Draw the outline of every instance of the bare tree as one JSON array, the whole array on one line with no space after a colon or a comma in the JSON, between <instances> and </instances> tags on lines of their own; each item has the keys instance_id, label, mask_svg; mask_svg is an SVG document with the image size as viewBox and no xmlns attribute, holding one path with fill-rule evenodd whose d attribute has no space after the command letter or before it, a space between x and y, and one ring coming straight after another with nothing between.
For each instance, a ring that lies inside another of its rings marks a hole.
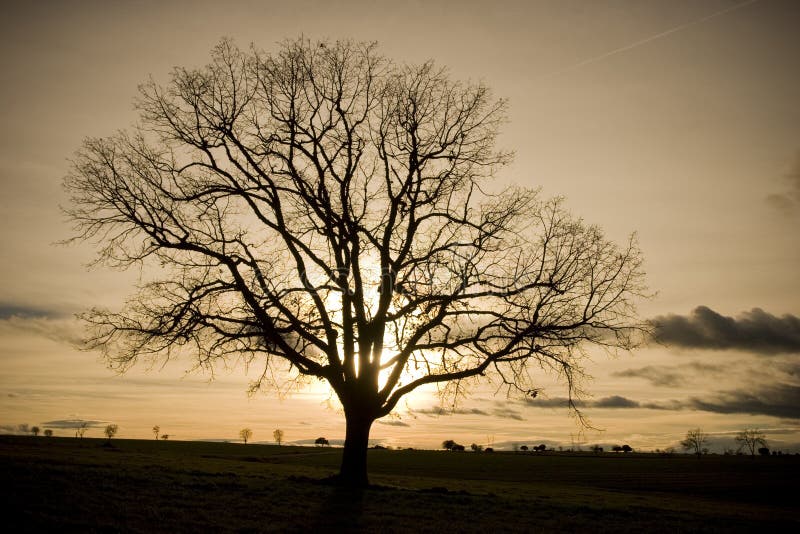
<instances>
[{"instance_id":1,"label":"bare tree","mask_svg":"<svg viewBox=\"0 0 800 534\"><path fill-rule=\"evenodd\" d=\"M118 433L119 428L117 424L110 424L105 427L104 432L104 433L107 437L109 441Z\"/></svg>"},{"instance_id":2,"label":"bare tree","mask_svg":"<svg viewBox=\"0 0 800 534\"><path fill-rule=\"evenodd\" d=\"M160 427L159 425L155 425L154 427L153 425L152 431L154 434L156 440L160 439L159 438L160 431Z\"/></svg>"},{"instance_id":3,"label":"bare tree","mask_svg":"<svg viewBox=\"0 0 800 534\"><path fill-rule=\"evenodd\" d=\"M767 447L767 441L764 433L757 429L746 429L736 434L734 439L738 444L738 451L745 450L749 451L751 457L754 457L759 447Z\"/></svg>"},{"instance_id":4,"label":"bare tree","mask_svg":"<svg viewBox=\"0 0 800 534\"><path fill-rule=\"evenodd\" d=\"M699 458L702 456L705 447L708 443L708 435L699 428L698 428L687 431L686 438L681 441L681 445L684 450L691 451Z\"/></svg>"},{"instance_id":5,"label":"bare tree","mask_svg":"<svg viewBox=\"0 0 800 534\"><path fill-rule=\"evenodd\" d=\"M79 438L83 438L85 433L88 429L88 423L85 422L81 422L79 426L77 427L76 432L76 437Z\"/></svg>"},{"instance_id":6,"label":"bare tree","mask_svg":"<svg viewBox=\"0 0 800 534\"><path fill-rule=\"evenodd\" d=\"M95 309L83 316L92 329L86 347L100 349L110 364L123 371L141 359L167 358L181 353L194 355L198 369L212 369L216 362L243 355L247 364L264 369L250 390L315 376L328 382L341 403L347 423L340 475L343 484L367 484L366 452L373 421L391 413L403 396L424 385L437 384L442 395L460 397L470 380L491 379L511 391L536 396L539 371L560 375L567 387L572 409L582 393L582 361L588 346L630 349L639 324L632 301L644 291L640 252L633 238L620 247L606 239L600 229L568 214L560 200L541 200L536 191L518 188L492 193L492 177L511 155L494 147L499 128L506 119L506 101L495 99L487 87L456 82L431 62L416 66L398 65L379 55L374 44L343 42L312 43L302 39L287 42L274 54L241 49L224 40L213 50L211 63L200 69L175 68L169 84L144 83L137 104L141 117L134 130L107 138L86 140L65 180L77 240L91 241L100 249L96 262L118 267L157 265L161 267L120 312Z\"/></svg>"},{"instance_id":7,"label":"bare tree","mask_svg":"<svg viewBox=\"0 0 800 534\"><path fill-rule=\"evenodd\" d=\"M249 428L245 428L241 430L240 429L239 436L243 441L245 445L249 441L253 434L253 431Z\"/></svg>"},{"instance_id":8,"label":"bare tree","mask_svg":"<svg viewBox=\"0 0 800 534\"><path fill-rule=\"evenodd\" d=\"M274 429L273 435L275 442L280 446L283 440L284 436L284 431L280 429L276 429L275 431Z\"/></svg>"}]
</instances>

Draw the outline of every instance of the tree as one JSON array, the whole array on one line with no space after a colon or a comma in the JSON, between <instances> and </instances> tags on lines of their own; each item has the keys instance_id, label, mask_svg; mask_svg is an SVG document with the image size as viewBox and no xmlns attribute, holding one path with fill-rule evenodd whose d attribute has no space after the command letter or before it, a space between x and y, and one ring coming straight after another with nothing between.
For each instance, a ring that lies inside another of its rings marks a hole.
<instances>
[{"instance_id":1,"label":"tree","mask_svg":"<svg viewBox=\"0 0 800 534\"><path fill-rule=\"evenodd\" d=\"M526 452L529 450L528 446L526 445L522 445L520 448L521 451Z\"/></svg>"},{"instance_id":2,"label":"tree","mask_svg":"<svg viewBox=\"0 0 800 534\"><path fill-rule=\"evenodd\" d=\"M152 431L154 434L156 440L159 439L160 430L160 426L159 425L155 425L154 427L153 425Z\"/></svg>"},{"instance_id":3,"label":"tree","mask_svg":"<svg viewBox=\"0 0 800 534\"><path fill-rule=\"evenodd\" d=\"M708 435L699 428L688 430L685 439L680 442L684 450L691 451L700 458L706 445L708 444Z\"/></svg>"},{"instance_id":4,"label":"tree","mask_svg":"<svg viewBox=\"0 0 800 534\"><path fill-rule=\"evenodd\" d=\"M482 452L484 447L475 443L471 443L470 447L473 452Z\"/></svg>"},{"instance_id":5,"label":"tree","mask_svg":"<svg viewBox=\"0 0 800 534\"><path fill-rule=\"evenodd\" d=\"M40 431L40 427L36 426L34 426L30 428L30 432L35 436L39 436L38 435Z\"/></svg>"},{"instance_id":6,"label":"tree","mask_svg":"<svg viewBox=\"0 0 800 534\"><path fill-rule=\"evenodd\" d=\"M298 40L285 42L276 54L240 49L225 39L213 50L211 63L201 69L175 69L168 84L144 83L137 104L141 119L131 131L85 141L64 181L71 198L67 211L77 239L97 245L97 263L123 268L142 266L150 278L121 311L95 309L82 315L90 329L85 347L101 350L109 365L124 372L138 361L192 354L203 369L237 357L264 369L250 391L312 376L328 382L342 406L347 426L339 480L350 485L367 484L366 452L373 421L391 413L404 396L422 386L439 384L443 395L457 397L471 380L493 380L511 392L535 396L538 371L547 369L563 379L575 414L584 376L581 365L590 344L611 350L632 348L643 325L636 317L633 301L644 292L640 252L633 237L621 247L606 239L600 229L568 214L560 200L542 200L535 190L512 188L497 193L492 178L512 157L494 146L501 125L506 119L506 101L494 98L486 85L455 82L431 62L416 66L398 65L379 55L374 44Z\"/></svg>"},{"instance_id":7,"label":"tree","mask_svg":"<svg viewBox=\"0 0 800 534\"><path fill-rule=\"evenodd\" d=\"M116 435L119 429L118 425L116 424L110 424L105 427L104 432L104 433L107 437L109 441Z\"/></svg>"},{"instance_id":8,"label":"tree","mask_svg":"<svg viewBox=\"0 0 800 534\"><path fill-rule=\"evenodd\" d=\"M275 431L274 429L273 435L275 442L280 446L283 440L284 436L284 431L280 429L276 429Z\"/></svg>"},{"instance_id":9,"label":"tree","mask_svg":"<svg viewBox=\"0 0 800 534\"><path fill-rule=\"evenodd\" d=\"M633 448L627 444L625 444L619 449L624 453L628 453L633 451Z\"/></svg>"},{"instance_id":10,"label":"tree","mask_svg":"<svg viewBox=\"0 0 800 534\"><path fill-rule=\"evenodd\" d=\"M452 450L453 446L457 443L455 441L450 439L451 440L446 440L442 442L442 448L448 450Z\"/></svg>"},{"instance_id":11,"label":"tree","mask_svg":"<svg viewBox=\"0 0 800 534\"><path fill-rule=\"evenodd\" d=\"M245 428L241 430L240 429L239 435L242 440L243 440L244 444L247 444L248 440L252 437L253 433L253 431L249 428Z\"/></svg>"},{"instance_id":12,"label":"tree","mask_svg":"<svg viewBox=\"0 0 800 534\"><path fill-rule=\"evenodd\" d=\"M79 426L77 427L76 432L76 437L82 439L84 435L88 429L88 423L86 422L81 422Z\"/></svg>"},{"instance_id":13,"label":"tree","mask_svg":"<svg viewBox=\"0 0 800 534\"><path fill-rule=\"evenodd\" d=\"M758 448L768 446L765 434L757 429L746 429L736 434L734 439L738 444L738 451L744 450L749 451L751 457L754 457Z\"/></svg>"},{"instance_id":14,"label":"tree","mask_svg":"<svg viewBox=\"0 0 800 534\"><path fill-rule=\"evenodd\" d=\"M315 445L320 446L329 446L329 442L326 438L322 437L318 437L315 441Z\"/></svg>"},{"instance_id":15,"label":"tree","mask_svg":"<svg viewBox=\"0 0 800 534\"><path fill-rule=\"evenodd\" d=\"M162 436L161 434L161 439L165 441L169 439L169 434L163 434Z\"/></svg>"},{"instance_id":16,"label":"tree","mask_svg":"<svg viewBox=\"0 0 800 534\"><path fill-rule=\"evenodd\" d=\"M53 430L51 429L45 429L44 431L44 435L47 437L52 437L53 435Z\"/></svg>"}]
</instances>

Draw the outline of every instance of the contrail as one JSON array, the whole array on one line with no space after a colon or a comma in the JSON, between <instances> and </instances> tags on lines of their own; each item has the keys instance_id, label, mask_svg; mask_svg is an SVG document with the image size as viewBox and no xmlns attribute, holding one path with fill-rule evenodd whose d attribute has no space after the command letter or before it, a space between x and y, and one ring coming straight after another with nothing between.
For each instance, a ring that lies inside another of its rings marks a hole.
<instances>
[{"instance_id":1,"label":"contrail","mask_svg":"<svg viewBox=\"0 0 800 534\"><path fill-rule=\"evenodd\" d=\"M680 31L692 26L694 26L755 3L759 0L748 0L735 5L683 24L650 36L629 44L590 58L586 59L562 69L557 70L541 76L539 78L546 78L556 76L583 66L600 61L614 55L625 52L632 49Z\"/></svg>"}]
</instances>

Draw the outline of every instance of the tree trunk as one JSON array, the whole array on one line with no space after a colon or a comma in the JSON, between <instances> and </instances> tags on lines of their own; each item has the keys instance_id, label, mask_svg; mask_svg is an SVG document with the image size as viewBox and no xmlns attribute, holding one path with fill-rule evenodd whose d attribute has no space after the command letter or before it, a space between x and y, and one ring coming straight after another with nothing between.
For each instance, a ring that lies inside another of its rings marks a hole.
<instances>
[{"instance_id":1,"label":"tree trunk","mask_svg":"<svg viewBox=\"0 0 800 534\"><path fill-rule=\"evenodd\" d=\"M348 413L346 410L346 436L339 476L339 481L344 485L354 487L364 487L368 485L367 464L367 454L369 435L374 418L360 414Z\"/></svg>"}]
</instances>

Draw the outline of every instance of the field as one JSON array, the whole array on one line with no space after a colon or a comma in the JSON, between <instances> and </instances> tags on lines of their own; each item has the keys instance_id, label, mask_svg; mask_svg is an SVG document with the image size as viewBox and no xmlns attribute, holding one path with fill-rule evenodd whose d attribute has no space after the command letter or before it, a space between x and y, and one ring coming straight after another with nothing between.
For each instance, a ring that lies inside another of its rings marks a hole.
<instances>
[{"instance_id":1,"label":"field","mask_svg":"<svg viewBox=\"0 0 800 534\"><path fill-rule=\"evenodd\" d=\"M372 487L361 491L346 490L326 484L324 479L337 471L341 449L167 441L85 439L1 436L0 465L4 531L155 532L364 531L375 532L794 532L800 531L800 508L793 494L800 476L800 456L763 457L708 456L699 460L689 456L542 453L536 454L371 450L369 459Z\"/></svg>"}]
</instances>

